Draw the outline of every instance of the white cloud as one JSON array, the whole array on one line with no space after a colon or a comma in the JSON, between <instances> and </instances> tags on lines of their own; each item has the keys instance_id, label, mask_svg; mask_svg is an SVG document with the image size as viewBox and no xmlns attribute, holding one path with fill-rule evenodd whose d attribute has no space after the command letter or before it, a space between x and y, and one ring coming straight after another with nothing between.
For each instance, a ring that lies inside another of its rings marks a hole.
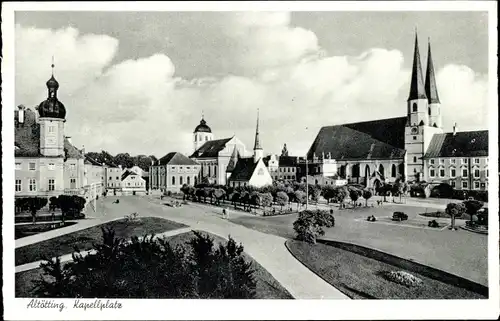
<instances>
[{"instance_id":1,"label":"white cloud","mask_svg":"<svg viewBox=\"0 0 500 321\"><path fill-rule=\"evenodd\" d=\"M110 65L118 47L118 40L104 35L80 35L76 29L46 30L16 27L16 104L34 105L46 97L45 82L50 75L50 56L56 52L57 78L61 84L59 97L67 107L67 132L78 146L85 145L87 150L108 150L112 153L151 154L161 156L173 150L189 154L192 148L192 131L199 121L202 110L216 137L223 138L235 134L246 143L248 150L252 148L257 107L261 115L261 140L266 152L280 152L283 143L287 143L292 155L304 154L321 126L404 115L408 90L409 70L403 68L403 54L398 50L369 49L356 56L328 56L319 48L316 36L310 31L300 28L290 27L290 15L281 13L246 13L228 17L221 27L232 41L236 41L238 50L230 52L247 73L219 78L181 79L175 77L175 66L168 56L160 54ZM477 110L486 111L486 78L475 75L470 68L450 65L438 72L437 79L446 125L452 117L460 123L481 126L487 120L484 114L476 121L469 120ZM57 44L57 51L47 43Z\"/></svg>"}]
</instances>

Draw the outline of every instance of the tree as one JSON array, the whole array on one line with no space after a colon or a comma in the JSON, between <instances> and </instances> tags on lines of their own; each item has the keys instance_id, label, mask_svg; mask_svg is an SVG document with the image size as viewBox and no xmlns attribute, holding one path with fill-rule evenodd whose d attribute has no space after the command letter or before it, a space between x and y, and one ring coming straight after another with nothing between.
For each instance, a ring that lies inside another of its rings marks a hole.
<instances>
[{"instance_id":1,"label":"tree","mask_svg":"<svg viewBox=\"0 0 500 321\"><path fill-rule=\"evenodd\" d=\"M245 260L243 246L230 237L228 242L216 246L213 239L209 236L194 231L194 237L188 242L176 247L172 246L166 239L147 236L140 240L134 236L129 243L116 238L114 231L110 229L103 229L103 241L95 245L95 252L84 256L78 252L73 255L73 261L62 265L59 258L42 263L43 275L40 279L35 281L35 296L40 297L92 298L99 297L136 298L181 298L185 299L204 298L225 299L229 298L240 299L255 297L256 282L251 264Z\"/></svg>"},{"instance_id":2,"label":"tree","mask_svg":"<svg viewBox=\"0 0 500 321\"><path fill-rule=\"evenodd\" d=\"M281 191L277 193L276 200L277 202L280 206L281 207L280 210L282 210L282 207L288 203L289 199L286 193L282 191Z\"/></svg>"},{"instance_id":3,"label":"tree","mask_svg":"<svg viewBox=\"0 0 500 321\"><path fill-rule=\"evenodd\" d=\"M346 186L342 186L338 188L337 187L336 195L337 201L340 205L340 207L343 207L344 205L345 197L346 199L349 194L349 191Z\"/></svg>"},{"instance_id":4,"label":"tree","mask_svg":"<svg viewBox=\"0 0 500 321\"><path fill-rule=\"evenodd\" d=\"M448 203L445 211L450 217L451 215L451 225L450 229L455 230L456 230L455 223L455 219L457 216L461 216L466 210L466 206L462 203Z\"/></svg>"},{"instance_id":5,"label":"tree","mask_svg":"<svg viewBox=\"0 0 500 321\"><path fill-rule=\"evenodd\" d=\"M180 189L180 190L183 194L183 200L185 200L186 199L188 194L189 194L189 186L187 184L183 184L181 188Z\"/></svg>"},{"instance_id":6,"label":"tree","mask_svg":"<svg viewBox=\"0 0 500 321\"><path fill-rule=\"evenodd\" d=\"M352 187L349 191L349 196L354 205L354 207L356 206L356 202L359 198L361 193L362 192L357 189L353 188Z\"/></svg>"},{"instance_id":7,"label":"tree","mask_svg":"<svg viewBox=\"0 0 500 321\"><path fill-rule=\"evenodd\" d=\"M271 206L273 201L273 197L272 197L271 193L267 192L268 193L262 193L261 196L261 204L264 208L265 211L265 208Z\"/></svg>"},{"instance_id":8,"label":"tree","mask_svg":"<svg viewBox=\"0 0 500 321\"><path fill-rule=\"evenodd\" d=\"M236 203L240 201L240 197L241 195L239 192L235 191L234 191L231 196L231 201L232 201L235 208L236 210Z\"/></svg>"},{"instance_id":9,"label":"tree","mask_svg":"<svg viewBox=\"0 0 500 321\"><path fill-rule=\"evenodd\" d=\"M25 205L29 210L32 216L33 222L34 225L36 222L36 216L38 211L46 205L47 205L47 200L46 198L36 197L27 197L29 198L25 198L26 205Z\"/></svg>"},{"instance_id":10,"label":"tree","mask_svg":"<svg viewBox=\"0 0 500 321\"><path fill-rule=\"evenodd\" d=\"M240 201L243 205L243 210L246 210L250 205L250 193L248 191L244 191L241 193L240 200Z\"/></svg>"},{"instance_id":11,"label":"tree","mask_svg":"<svg viewBox=\"0 0 500 321\"><path fill-rule=\"evenodd\" d=\"M124 168L130 168L134 166L134 162L133 158L128 154L130 153L119 153L114 157L114 161L116 165L120 165Z\"/></svg>"},{"instance_id":12,"label":"tree","mask_svg":"<svg viewBox=\"0 0 500 321\"><path fill-rule=\"evenodd\" d=\"M364 190L363 191L363 195L362 195L365 200L366 200L366 206L368 206L368 201L372 196L373 194L371 190L370 189L366 189Z\"/></svg>"},{"instance_id":13,"label":"tree","mask_svg":"<svg viewBox=\"0 0 500 321\"><path fill-rule=\"evenodd\" d=\"M261 199L262 197L261 193L255 191L251 193L250 198L250 203L256 207L260 207L261 203Z\"/></svg>"},{"instance_id":14,"label":"tree","mask_svg":"<svg viewBox=\"0 0 500 321\"><path fill-rule=\"evenodd\" d=\"M58 198L55 196L53 196L49 198L50 203L49 204L49 210L51 211L55 211L55 209L59 206L58 203Z\"/></svg>"},{"instance_id":15,"label":"tree","mask_svg":"<svg viewBox=\"0 0 500 321\"><path fill-rule=\"evenodd\" d=\"M287 186L285 191L288 197L288 203L292 202L295 198L294 190L292 186Z\"/></svg>"},{"instance_id":16,"label":"tree","mask_svg":"<svg viewBox=\"0 0 500 321\"><path fill-rule=\"evenodd\" d=\"M464 201L463 203L465 207L465 213L469 214L470 215L470 219L471 221L473 220L473 216L483 207L484 203L480 201L474 200L466 200L468 201Z\"/></svg>"},{"instance_id":17,"label":"tree","mask_svg":"<svg viewBox=\"0 0 500 321\"><path fill-rule=\"evenodd\" d=\"M335 198L337 194L336 191L337 191L333 186L329 185L325 185L322 190L322 194L325 199L326 199L327 204L331 202L329 201Z\"/></svg>"},{"instance_id":18,"label":"tree","mask_svg":"<svg viewBox=\"0 0 500 321\"><path fill-rule=\"evenodd\" d=\"M222 188L218 188L214 190L213 194L216 200L216 204L219 205L220 205L220 201L223 200L226 194L226 193Z\"/></svg>"},{"instance_id":19,"label":"tree","mask_svg":"<svg viewBox=\"0 0 500 321\"><path fill-rule=\"evenodd\" d=\"M319 198L319 197L321 194L321 188L317 185L309 185L309 193L312 201L317 202L318 202Z\"/></svg>"},{"instance_id":20,"label":"tree","mask_svg":"<svg viewBox=\"0 0 500 321\"><path fill-rule=\"evenodd\" d=\"M306 203L306 193L303 191L299 189L294 192L294 196L297 202L297 210L299 209L299 205L302 205Z\"/></svg>"},{"instance_id":21,"label":"tree","mask_svg":"<svg viewBox=\"0 0 500 321\"><path fill-rule=\"evenodd\" d=\"M326 211L322 210L306 210L299 213L297 220L293 223L293 227L297 235L297 239L300 240L315 244L318 236L321 236L325 234L324 227L329 228L335 226L335 221L334 216Z\"/></svg>"}]
</instances>

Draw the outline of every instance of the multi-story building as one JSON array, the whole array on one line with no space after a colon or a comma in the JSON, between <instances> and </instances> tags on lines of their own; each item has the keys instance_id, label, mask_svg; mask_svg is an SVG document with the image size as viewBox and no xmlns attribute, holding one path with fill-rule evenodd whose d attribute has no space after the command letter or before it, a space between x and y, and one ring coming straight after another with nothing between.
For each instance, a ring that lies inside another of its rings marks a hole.
<instances>
[{"instance_id":1,"label":"multi-story building","mask_svg":"<svg viewBox=\"0 0 500 321\"><path fill-rule=\"evenodd\" d=\"M178 152L171 152L158 160L158 164L152 165L149 169L149 182L151 190L159 190L163 192L180 192L180 188L185 184L193 186L198 183L199 175L202 166L195 161Z\"/></svg>"},{"instance_id":2,"label":"multi-story building","mask_svg":"<svg viewBox=\"0 0 500 321\"><path fill-rule=\"evenodd\" d=\"M121 177L123 173L123 170L121 165L108 164L106 168L105 185L108 192L116 193L117 191L121 191L122 186L121 181Z\"/></svg>"},{"instance_id":3,"label":"multi-story building","mask_svg":"<svg viewBox=\"0 0 500 321\"><path fill-rule=\"evenodd\" d=\"M442 124L441 104L436 83L430 43L428 49L426 77L424 81L420 58L418 42L416 35L409 96L406 105L406 115L401 117L322 127L307 154L309 175L344 178L351 183L358 183L375 187L382 182L392 182L400 177L408 181L423 181L436 180L448 181L458 189L487 189L487 177L488 135L486 130L462 132L445 133ZM455 178L445 176L454 174Z\"/></svg>"},{"instance_id":4,"label":"multi-story building","mask_svg":"<svg viewBox=\"0 0 500 321\"><path fill-rule=\"evenodd\" d=\"M52 73L51 78L47 81L48 97L33 110L20 105L15 112L15 197L37 196L42 197L49 197L64 194L79 195L89 200L97 196L96 190L102 187L102 180L97 173L94 180L94 169L90 170L86 165L83 153L71 144L69 137L65 137L65 126L66 108L57 98L59 84Z\"/></svg>"},{"instance_id":5,"label":"multi-story building","mask_svg":"<svg viewBox=\"0 0 500 321\"><path fill-rule=\"evenodd\" d=\"M264 157L264 161L270 173L273 180L298 180L299 176L298 174L299 162L299 157L292 156L288 156L288 151L285 143L282 152L280 156L272 154Z\"/></svg>"},{"instance_id":6,"label":"multi-story building","mask_svg":"<svg viewBox=\"0 0 500 321\"><path fill-rule=\"evenodd\" d=\"M121 175L121 195L146 195L146 183L142 176L131 170L125 169Z\"/></svg>"}]
</instances>

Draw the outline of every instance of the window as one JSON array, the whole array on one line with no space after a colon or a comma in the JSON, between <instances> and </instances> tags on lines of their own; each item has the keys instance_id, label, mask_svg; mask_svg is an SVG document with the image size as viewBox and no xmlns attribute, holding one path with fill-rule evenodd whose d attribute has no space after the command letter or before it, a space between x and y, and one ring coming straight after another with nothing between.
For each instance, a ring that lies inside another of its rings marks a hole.
<instances>
[{"instance_id":1,"label":"window","mask_svg":"<svg viewBox=\"0 0 500 321\"><path fill-rule=\"evenodd\" d=\"M55 164L53 163L49 163L48 166L49 171L50 170L54 170L55 168Z\"/></svg>"},{"instance_id":2,"label":"window","mask_svg":"<svg viewBox=\"0 0 500 321\"><path fill-rule=\"evenodd\" d=\"M480 182L478 181L474 181L474 189L480 189Z\"/></svg>"},{"instance_id":3,"label":"window","mask_svg":"<svg viewBox=\"0 0 500 321\"><path fill-rule=\"evenodd\" d=\"M76 164L71 164L69 165L70 169L71 170L75 170L76 168Z\"/></svg>"},{"instance_id":4,"label":"window","mask_svg":"<svg viewBox=\"0 0 500 321\"><path fill-rule=\"evenodd\" d=\"M456 182L457 181L454 180L450 181L450 184L452 188L455 188L456 186Z\"/></svg>"},{"instance_id":5,"label":"window","mask_svg":"<svg viewBox=\"0 0 500 321\"><path fill-rule=\"evenodd\" d=\"M397 175L396 165L394 163L391 167L391 177L395 178Z\"/></svg>"},{"instance_id":6,"label":"window","mask_svg":"<svg viewBox=\"0 0 500 321\"><path fill-rule=\"evenodd\" d=\"M172 176L172 185L175 185L175 176Z\"/></svg>"},{"instance_id":7,"label":"window","mask_svg":"<svg viewBox=\"0 0 500 321\"><path fill-rule=\"evenodd\" d=\"M16 179L15 182L15 190L16 192L20 192L22 190L21 185L22 187L22 181L20 179Z\"/></svg>"},{"instance_id":8,"label":"window","mask_svg":"<svg viewBox=\"0 0 500 321\"><path fill-rule=\"evenodd\" d=\"M432 160L429 160L430 165L431 164L435 164L435 160L434 159L430 159Z\"/></svg>"},{"instance_id":9,"label":"window","mask_svg":"<svg viewBox=\"0 0 500 321\"><path fill-rule=\"evenodd\" d=\"M187 185L190 185L190 178L188 175L187 180Z\"/></svg>"},{"instance_id":10,"label":"window","mask_svg":"<svg viewBox=\"0 0 500 321\"><path fill-rule=\"evenodd\" d=\"M208 141L208 136L205 136L205 141Z\"/></svg>"},{"instance_id":11,"label":"window","mask_svg":"<svg viewBox=\"0 0 500 321\"><path fill-rule=\"evenodd\" d=\"M295 172L295 168L292 168L291 172L292 171L293 174Z\"/></svg>"},{"instance_id":12,"label":"window","mask_svg":"<svg viewBox=\"0 0 500 321\"><path fill-rule=\"evenodd\" d=\"M466 169L462 169L462 177L468 177L468 170Z\"/></svg>"},{"instance_id":13,"label":"window","mask_svg":"<svg viewBox=\"0 0 500 321\"><path fill-rule=\"evenodd\" d=\"M439 159L439 164L444 164L444 159Z\"/></svg>"},{"instance_id":14,"label":"window","mask_svg":"<svg viewBox=\"0 0 500 321\"><path fill-rule=\"evenodd\" d=\"M53 126L49 126L48 129L49 134L50 133L54 133L55 131L55 127Z\"/></svg>"},{"instance_id":15,"label":"window","mask_svg":"<svg viewBox=\"0 0 500 321\"><path fill-rule=\"evenodd\" d=\"M456 159L452 158L451 160L450 158L450 163L453 164L457 163L456 162Z\"/></svg>"},{"instance_id":16,"label":"window","mask_svg":"<svg viewBox=\"0 0 500 321\"><path fill-rule=\"evenodd\" d=\"M195 134L195 142L197 142L197 136Z\"/></svg>"},{"instance_id":17,"label":"window","mask_svg":"<svg viewBox=\"0 0 500 321\"><path fill-rule=\"evenodd\" d=\"M36 179L29 179L29 190L32 191L36 191Z\"/></svg>"},{"instance_id":18,"label":"window","mask_svg":"<svg viewBox=\"0 0 500 321\"><path fill-rule=\"evenodd\" d=\"M49 191L54 191L55 189L55 179L49 179L48 182L48 187Z\"/></svg>"},{"instance_id":19,"label":"window","mask_svg":"<svg viewBox=\"0 0 500 321\"><path fill-rule=\"evenodd\" d=\"M417 140L417 136L413 136L413 140Z\"/></svg>"},{"instance_id":20,"label":"window","mask_svg":"<svg viewBox=\"0 0 500 321\"><path fill-rule=\"evenodd\" d=\"M439 172L440 177L445 177L445 169L443 168L441 168L440 167Z\"/></svg>"},{"instance_id":21,"label":"window","mask_svg":"<svg viewBox=\"0 0 500 321\"><path fill-rule=\"evenodd\" d=\"M191 168L188 166L185 168L188 170Z\"/></svg>"},{"instance_id":22,"label":"window","mask_svg":"<svg viewBox=\"0 0 500 321\"><path fill-rule=\"evenodd\" d=\"M36 164L32 162L30 162L29 165L29 170L35 170L36 168Z\"/></svg>"},{"instance_id":23,"label":"window","mask_svg":"<svg viewBox=\"0 0 500 321\"><path fill-rule=\"evenodd\" d=\"M480 163L480 159L478 158L474 158L474 162L475 164L479 164Z\"/></svg>"},{"instance_id":24,"label":"window","mask_svg":"<svg viewBox=\"0 0 500 321\"><path fill-rule=\"evenodd\" d=\"M451 168L450 171L450 176L451 178L455 178L456 176L456 170L455 168Z\"/></svg>"},{"instance_id":25,"label":"window","mask_svg":"<svg viewBox=\"0 0 500 321\"><path fill-rule=\"evenodd\" d=\"M131 176L131 179L135 179L135 176Z\"/></svg>"},{"instance_id":26,"label":"window","mask_svg":"<svg viewBox=\"0 0 500 321\"><path fill-rule=\"evenodd\" d=\"M71 178L70 181L70 187L71 189L75 189L76 187L76 180L75 178Z\"/></svg>"},{"instance_id":27,"label":"window","mask_svg":"<svg viewBox=\"0 0 500 321\"><path fill-rule=\"evenodd\" d=\"M486 178L490 177L489 176L489 171L490 170L486 169Z\"/></svg>"},{"instance_id":28,"label":"window","mask_svg":"<svg viewBox=\"0 0 500 321\"><path fill-rule=\"evenodd\" d=\"M21 170L22 169L21 164L22 163L15 163L15 169L17 170Z\"/></svg>"},{"instance_id":29,"label":"window","mask_svg":"<svg viewBox=\"0 0 500 321\"><path fill-rule=\"evenodd\" d=\"M480 176L480 170L476 168L475 170L474 168L474 178L479 178Z\"/></svg>"},{"instance_id":30,"label":"window","mask_svg":"<svg viewBox=\"0 0 500 321\"><path fill-rule=\"evenodd\" d=\"M467 158L463 158L462 161L463 164L467 164L468 163L468 159Z\"/></svg>"},{"instance_id":31,"label":"window","mask_svg":"<svg viewBox=\"0 0 500 321\"><path fill-rule=\"evenodd\" d=\"M180 176L179 183L181 185L183 185L183 178L184 177Z\"/></svg>"},{"instance_id":32,"label":"window","mask_svg":"<svg viewBox=\"0 0 500 321\"><path fill-rule=\"evenodd\" d=\"M429 171L429 176L431 177L435 177L435 170L431 168Z\"/></svg>"},{"instance_id":33,"label":"window","mask_svg":"<svg viewBox=\"0 0 500 321\"><path fill-rule=\"evenodd\" d=\"M417 162L417 158L415 155L413 158L413 162L416 163Z\"/></svg>"},{"instance_id":34,"label":"window","mask_svg":"<svg viewBox=\"0 0 500 321\"><path fill-rule=\"evenodd\" d=\"M119 177L116 177L116 180L119 180Z\"/></svg>"},{"instance_id":35,"label":"window","mask_svg":"<svg viewBox=\"0 0 500 321\"><path fill-rule=\"evenodd\" d=\"M112 177L111 177L108 179L112 180Z\"/></svg>"},{"instance_id":36,"label":"window","mask_svg":"<svg viewBox=\"0 0 500 321\"><path fill-rule=\"evenodd\" d=\"M416 103L413 103L412 108L412 112L417 112L418 108Z\"/></svg>"},{"instance_id":37,"label":"window","mask_svg":"<svg viewBox=\"0 0 500 321\"><path fill-rule=\"evenodd\" d=\"M130 186L130 182L128 182L127 185Z\"/></svg>"},{"instance_id":38,"label":"window","mask_svg":"<svg viewBox=\"0 0 500 321\"><path fill-rule=\"evenodd\" d=\"M183 168L181 165L179 169L182 170Z\"/></svg>"},{"instance_id":39,"label":"window","mask_svg":"<svg viewBox=\"0 0 500 321\"><path fill-rule=\"evenodd\" d=\"M415 174L417 171L415 167L413 171Z\"/></svg>"},{"instance_id":40,"label":"window","mask_svg":"<svg viewBox=\"0 0 500 321\"><path fill-rule=\"evenodd\" d=\"M468 187L468 182L466 181L462 181L462 187L463 189L467 189Z\"/></svg>"}]
</instances>

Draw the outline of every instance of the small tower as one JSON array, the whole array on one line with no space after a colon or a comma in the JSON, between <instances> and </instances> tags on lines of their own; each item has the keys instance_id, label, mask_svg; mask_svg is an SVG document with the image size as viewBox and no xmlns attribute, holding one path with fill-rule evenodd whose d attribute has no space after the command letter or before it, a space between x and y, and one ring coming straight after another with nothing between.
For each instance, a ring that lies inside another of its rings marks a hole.
<instances>
[{"instance_id":1,"label":"small tower","mask_svg":"<svg viewBox=\"0 0 500 321\"><path fill-rule=\"evenodd\" d=\"M440 107L440 102L436 83L431 50L430 39L428 45L427 68L426 72L425 85L425 90L429 105L428 109L429 119L429 126L442 128L442 119Z\"/></svg>"},{"instance_id":2,"label":"small tower","mask_svg":"<svg viewBox=\"0 0 500 321\"><path fill-rule=\"evenodd\" d=\"M64 156L64 127L66 112L64 105L57 99L57 93L59 86L59 84L54 76L54 64L52 61L52 76L46 83L48 91L48 95L47 99L40 103L38 107L40 130L40 153L44 156Z\"/></svg>"},{"instance_id":3,"label":"small tower","mask_svg":"<svg viewBox=\"0 0 500 321\"><path fill-rule=\"evenodd\" d=\"M256 132L255 136L254 153L253 158L254 156L254 162L256 162L263 157L263 152L264 152L261 146L259 134L259 112L258 110L257 119Z\"/></svg>"},{"instance_id":4,"label":"small tower","mask_svg":"<svg viewBox=\"0 0 500 321\"><path fill-rule=\"evenodd\" d=\"M287 156L289 155L286 143L285 143L283 148L282 151L281 156Z\"/></svg>"},{"instance_id":5,"label":"small tower","mask_svg":"<svg viewBox=\"0 0 500 321\"><path fill-rule=\"evenodd\" d=\"M199 125L197 125L193 133L193 138L194 150L193 152L199 149L205 142L213 140L213 135L210 127L209 127L204 119L204 115L202 113L202 118Z\"/></svg>"},{"instance_id":6,"label":"small tower","mask_svg":"<svg viewBox=\"0 0 500 321\"><path fill-rule=\"evenodd\" d=\"M412 126L422 124L428 124L428 100L426 95L420 58L417 32L415 38L414 57L412 69L410 89L409 96L407 102L408 109L409 125Z\"/></svg>"}]
</instances>

